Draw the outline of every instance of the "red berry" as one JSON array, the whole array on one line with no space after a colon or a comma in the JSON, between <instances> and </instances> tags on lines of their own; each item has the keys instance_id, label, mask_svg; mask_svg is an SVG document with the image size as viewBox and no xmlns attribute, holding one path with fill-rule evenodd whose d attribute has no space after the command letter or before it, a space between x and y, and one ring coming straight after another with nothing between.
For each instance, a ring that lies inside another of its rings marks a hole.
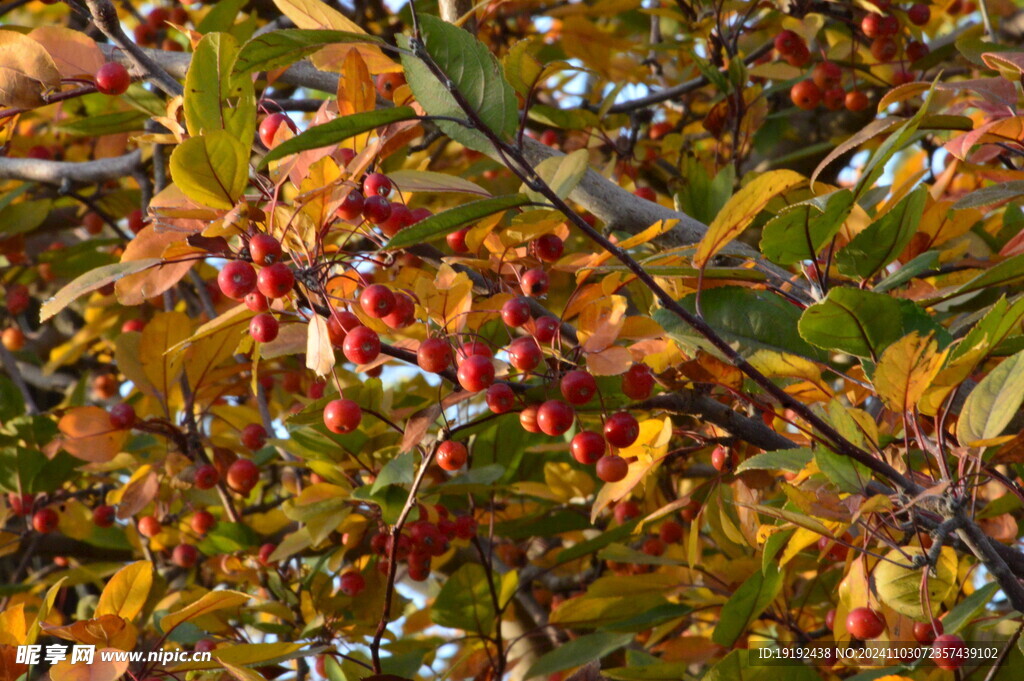
<instances>
[{"instance_id":1,"label":"red berry","mask_svg":"<svg viewBox=\"0 0 1024 681\"><path fill-rule=\"evenodd\" d=\"M665 543L658 537L648 537L642 545L642 552L651 556L661 556L665 550Z\"/></svg>"},{"instance_id":2,"label":"red berry","mask_svg":"<svg viewBox=\"0 0 1024 681\"><path fill-rule=\"evenodd\" d=\"M641 509L633 500L625 500L618 503L614 509L614 515L615 519L618 524L623 524L641 515Z\"/></svg>"},{"instance_id":3,"label":"red berry","mask_svg":"<svg viewBox=\"0 0 1024 681\"><path fill-rule=\"evenodd\" d=\"M364 208L365 203L365 199L362 193L353 189L346 196L336 211L337 216L345 220L351 221L360 217Z\"/></svg>"},{"instance_id":4,"label":"red berry","mask_svg":"<svg viewBox=\"0 0 1024 681\"><path fill-rule=\"evenodd\" d=\"M525 324L530 318L530 306L526 299L521 297L517 297L509 300L504 303L500 312L503 322L511 328L518 328Z\"/></svg>"},{"instance_id":5,"label":"red berry","mask_svg":"<svg viewBox=\"0 0 1024 681\"><path fill-rule=\"evenodd\" d=\"M118 62L108 62L99 68L95 75L95 84L98 91L107 95L118 95L122 94L127 90L130 83L130 76L126 68Z\"/></svg>"},{"instance_id":6,"label":"red berry","mask_svg":"<svg viewBox=\"0 0 1024 681\"><path fill-rule=\"evenodd\" d=\"M220 475L218 471L213 465L207 464L203 464L196 469L194 476L194 483L197 488L203 490L210 489L216 486L220 479Z\"/></svg>"},{"instance_id":7,"label":"red berry","mask_svg":"<svg viewBox=\"0 0 1024 681\"><path fill-rule=\"evenodd\" d=\"M257 275L255 270L249 263L235 260L228 263L219 271L217 280L221 292L226 296L235 300L241 300L257 287Z\"/></svg>"},{"instance_id":8,"label":"red berry","mask_svg":"<svg viewBox=\"0 0 1024 681\"><path fill-rule=\"evenodd\" d=\"M502 414L511 410L515 405L515 394L511 387L504 383L495 383L488 388L485 399L489 409L496 414Z\"/></svg>"},{"instance_id":9,"label":"red berry","mask_svg":"<svg viewBox=\"0 0 1024 681\"><path fill-rule=\"evenodd\" d=\"M892 15L883 15L879 23L878 29L881 35L888 36L893 36L899 33L900 26L897 18Z\"/></svg>"},{"instance_id":10,"label":"red berry","mask_svg":"<svg viewBox=\"0 0 1024 681\"><path fill-rule=\"evenodd\" d=\"M249 329L250 334L255 341L262 343L267 343L271 342L277 338L279 331L279 323L271 314L263 313L252 318L250 322Z\"/></svg>"},{"instance_id":11,"label":"red berry","mask_svg":"<svg viewBox=\"0 0 1024 681\"><path fill-rule=\"evenodd\" d=\"M363 325L356 315L346 310L339 311L335 309L327 320L327 328L329 337L333 346L338 347L342 346L348 332Z\"/></svg>"},{"instance_id":12,"label":"red berry","mask_svg":"<svg viewBox=\"0 0 1024 681\"><path fill-rule=\"evenodd\" d=\"M389 327L393 329L400 329L405 328L413 324L416 318L415 308L415 304L410 296L404 293L400 292L394 295L395 304L391 312L382 317L382 321Z\"/></svg>"},{"instance_id":13,"label":"red berry","mask_svg":"<svg viewBox=\"0 0 1024 681\"><path fill-rule=\"evenodd\" d=\"M461 469L465 464L468 457L468 453L467 449L463 443L451 440L446 440L439 445L436 456L438 465L443 469L447 471L455 471Z\"/></svg>"},{"instance_id":14,"label":"red berry","mask_svg":"<svg viewBox=\"0 0 1024 681\"><path fill-rule=\"evenodd\" d=\"M228 487L241 494L246 495L255 487L259 480L260 472L258 466L252 461L248 459L240 458L234 461L228 468L226 475L226 480Z\"/></svg>"},{"instance_id":15,"label":"red berry","mask_svg":"<svg viewBox=\"0 0 1024 681\"><path fill-rule=\"evenodd\" d=\"M874 39L870 47L871 53L878 62L883 63L887 63L893 60L898 53L899 48L896 42L890 37L880 37Z\"/></svg>"},{"instance_id":16,"label":"red berry","mask_svg":"<svg viewBox=\"0 0 1024 681\"><path fill-rule=\"evenodd\" d=\"M568 404L558 400L548 400L541 404L537 413L537 424L542 432L551 436L558 436L563 434L571 428L575 419L575 410Z\"/></svg>"},{"instance_id":17,"label":"red berry","mask_svg":"<svg viewBox=\"0 0 1024 681\"><path fill-rule=\"evenodd\" d=\"M198 510L192 517L190 521L191 528L197 535L204 535L216 525L216 520L212 514L205 510Z\"/></svg>"},{"instance_id":18,"label":"red berry","mask_svg":"<svg viewBox=\"0 0 1024 681\"><path fill-rule=\"evenodd\" d=\"M918 26L922 26L926 24L930 21L930 9L927 5L920 3L916 3L907 10L907 16L911 23Z\"/></svg>"},{"instance_id":19,"label":"red berry","mask_svg":"<svg viewBox=\"0 0 1024 681\"><path fill-rule=\"evenodd\" d=\"M944 633L943 624L937 617L930 622L915 622L913 626L913 634L916 641L922 644L932 644L936 638Z\"/></svg>"},{"instance_id":20,"label":"red berry","mask_svg":"<svg viewBox=\"0 0 1024 681\"><path fill-rule=\"evenodd\" d=\"M170 14L166 9L158 7L150 11L146 18L146 23L155 29L159 29L163 27L163 24L170 19Z\"/></svg>"},{"instance_id":21,"label":"red berry","mask_svg":"<svg viewBox=\"0 0 1024 681\"><path fill-rule=\"evenodd\" d=\"M354 571L350 571L343 574L340 578L339 588L343 594L351 597L355 597L365 589L366 584L365 579L359 572Z\"/></svg>"},{"instance_id":22,"label":"red berry","mask_svg":"<svg viewBox=\"0 0 1024 681\"><path fill-rule=\"evenodd\" d=\"M843 88L839 87L825 91L823 94L823 103L828 110L833 111L837 111L843 108L845 105L846 92Z\"/></svg>"},{"instance_id":23,"label":"red berry","mask_svg":"<svg viewBox=\"0 0 1024 681\"><path fill-rule=\"evenodd\" d=\"M110 419L112 427L116 429L122 430L131 428L136 423L136 414L132 405L125 403L121 403L114 406L110 409Z\"/></svg>"},{"instance_id":24,"label":"red berry","mask_svg":"<svg viewBox=\"0 0 1024 681\"><path fill-rule=\"evenodd\" d=\"M391 210L390 215L387 220L379 224L380 229L386 236L391 237L395 236L401 230L413 224L412 213L404 204L394 202L390 204Z\"/></svg>"},{"instance_id":25,"label":"red berry","mask_svg":"<svg viewBox=\"0 0 1024 681\"><path fill-rule=\"evenodd\" d=\"M688 522L695 520L701 509L701 505L697 500L692 500L680 510L680 514L683 519Z\"/></svg>"},{"instance_id":26,"label":"red berry","mask_svg":"<svg viewBox=\"0 0 1024 681\"><path fill-rule=\"evenodd\" d=\"M882 15L875 13L869 13L861 20L861 29L865 36L873 39L882 35L881 27L882 23Z\"/></svg>"},{"instance_id":27,"label":"red berry","mask_svg":"<svg viewBox=\"0 0 1024 681\"><path fill-rule=\"evenodd\" d=\"M417 364L425 371L433 373L440 373L448 368L451 362L451 351L447 341L441 338L433 337L425 340L421 343L417 351Z\"/></svg>"},{"instance_id":28,"label":"red berry","mask_svg":"<svg viewBox=\"0 0 1024 681\"><path fill-rule=\"evenodd\" d=\"M824 61L817 64L812 71L812 79L817 86L824 91L840 84L842 77L842 72L839 66L832 62Z\"/></svg>"},{"instance_id":29,"label":"red berry","mask_svg":"<svg viewBox=\"0 0 1024 681\"><path fill-rule=\"evenodd\" d=\"M565 374L560 382L560 391L565 400L574 405L582 405L587 403L596 395L597 389L596 381L591 374L583 370L572 370Z\"/></svg>"},{"instance_id":30,"label":"red berry","mask_svg":"<svg viewBox=\"0 0 1024 681\"><path fill-rule=\"evenodd\" d=\"M913 82L915 79L912 73L905 70L899 69L893 75L893 85L896 86Z\"/></svg>"},{"instance_id":31,"label":"red berry","mask_svg":"<svg viewBox=\"0 0 1024 681\"><path fill-rule=\"evenodd\" d=\"M635 188L633 194L648 201L655 202L657 201L657 194L652 188L644 186Z\"/></svg>"},{"instance_id":32,"label":"red berry","mask_svg":"<svg viewBox=\"0 0 1024 681\"><path fill-rule=\"evenodd\" d=\"M738 464L738 457L736 453L729 448L719 445L713 451L711 457L711 462L714 468L720 472L731 472Z\"/></svg>"},{"instance_id":33,"label":"red berry","mask_svg":"<svg viewBox=\"0 0 1024 681\"><path fill-rule=\"evenodd\" d=\"M368 197L375 195L387 198L391 193L393 188L393 184L387 176L380 173L370 173L364 180L362 187L363 194Z\"/></svg>"},{"instance_id":34,"label":"red berry","mask_svg":"<svg viewBox=\"0 0 1024 681\"><path fill-rule=\"evenodd\" d=\"M823 535L818 541L817 545L819 552L826 553L826 557L831 560L838 562L845 561L849 551L848 546ZM843 541L849 542L852 538L848 533L842 536Z\"/></svg>"},{"instance_id":35,"label":"red berry","mask_svg":"<svg viewBox=\"0 0 1024 681\"><path fill-rule=\"evenodd\" d=\"M584 430L576 434L570 442L570 450L575 460L582 464L588 465L592 465L596 463L606 454L607 446L603 437L596 432Z\"/></svg>"},{"instance_id":36,"label":"red berry","mask_svg":"<svg viewBox=\"0 0 1024 681\"><path fill-rule=\"evenodd\" d=\"M257 554L257 560L262 565L268 567L275 563L270 559L272 555L278 546L272 543L264 543L260 548Z\"/></svg>"},{"instance_id":37,"label":"red berry","mask_svg":"<svg viewBox=\"0 0 1024 681\"><path fill-rule=\"evenodd\" d=\"M263 268L259 273L257 280L257 287L267 298L274 299L284 297L292 290L294 283L294 274L288 266L279 262Z\"/></svg>"},{"instance_id":38,"label":"red berry","mask_svg":"<svg viewBox=\"0 0 1024 681\"><path fill-rule=\"evenodd\" d=\"M250 254L254 262L262 266L267 266L279 261L282 255L282 250L280 242L274 237L268 234L260 233L253 236L249 242L249 248Z\"/></svg>"},{"instance_id":39,"label":"red berry","mask_svg":"<svg viewBox=\"0 0 1024 681\"><path fill-rule=\"evenodd\" d=\"M104 528L110 527L114 524L116 516L116 511L114 507L109 505L100 505L93 510L92 517L93 522L97 527Z\"/></svg>"},{"instance_id":40,"label":"red berry","mask_svg":"<svg viewBox=\"0 0 1024 681\"><path fill-rule=\"evenodd\" d=\"M337 399L328 403L324 408L323 419L326 426L330 431L339 434L344 434L352 432L357 429L360 424L362 416L362 411L358 403L347 399Z\"/></svg>"},{"instance_id":41,"label":"red berry","mask_svg":"<svg viewBox=\"0 0 1024 681\"><path fill-rule=\"evenodd\" d=\"M650 368L645 364L634 364L623 374L621 387L623 394L634 400L642 400L649 397L655 383L655 379L651 372Z\"/></svg>"},{"instance_id":42,"label":"red berry","mask_svg":"<svg viewBox=\"0 0 1024 681\"><path fill-rule=\"evenodd\" d=\"M809 49L805 44L801 42L798 47L794 48L794 51L784 57L787 63L795 67L801 68L807 65L811 60L811 55Z\"/></svg>"},{"instance_id":43,"label":"red berry","mask_svg":"<svg viewBox=\"0 0 1024 681\"><path fill-rule=\"evenodd\" d=\"M270 148L274 146L275 138L281 125L284 124L293 133L297 132L297 128L295 124L286 114L278 112L270 115L263 119L259 127L259 137L264 146Z\"/></svg>"},{"instance_id":44,"label":"red berry","mask_svg":"<svg viewBox=\"0 0 1024 681\"><path fill-rule=\"evenodd\" d=\"M395 305L395 297L393 292L388 288L381 284L374 284L365 288L361 294L359 299L362 310L369 316L377 318L382 318L391 313Z\"/></svg>"},{"instance_id":45,"label":"red berry","mask_svg":"<svg viewBox=\"0 0 1024 681\"><path fill-rule=\"evenodd\" d=\"M790 94L793 104L802 109L807 110L813 109L820 103L822 95L821 91L813 81L807 80L796 83L791 89Z\"/></svg>"},{"instance_id":46,"label":"red berry","mask_svg":"<svg viewBox=\"0 0 1024 681\"><path fill-rule=\"evenodd\" d=\"M489 358L493 357L493 353L490 347L485 343L481 341L472 341L459 346L456 353L457 357L457 361L459 364L468 357L475 355L481 355Z\"/></svg>"},{"instance_id":47,"label":"red berry","mask_svg":"<svg viewBox=\"0 0 1024 681\"><path fill-rule=\"evenodd\" d=\"M391 214L391 204L384 197L377 195L370 195L365 198L362 213L363 217L370 222L376 225L382 224L387 221Z\"/></svg>"},{"instance_id":48,"label":"red berry","mask_svg":"<svg viewBox=\"0 0 1024 681\"><path fill-rule=\"evenodd\" d=\"M524 430L533 433L540 433L541 431L537 421L538 405L529 405L522 410L519 417L520 423Z\"/></svg>"},{"instance_id":49,"label":"red berry","mask_svg":"<svg viewBox=\"0 0 1024 681\"><path fill-rule=\"evenodd\" d=\"M935 664L940 668L949 671L955 670L963 666L966 659L963 652L966 647L965 643L961 637L953 634L944 634L936 637L933 646Z\"/></svg>"},{"instance_id":50,"label":"red berry","mask_svg":"<svg viewBox=\"0 0 1024 681\"><path fill-rule=\"evenodd\" d=\"M146 224L142 211L136 208L127 215L127 225L129 229L133 234L137 234L142 231Z\"/></svg>"},{"instance_id":51,"label":"red berry","mask_svg":"<svg viewBox=\"0 0 1024 681\"><path fill-rule=\"evenodd\" d=\"M533 241L533 249L536 256L541 260L547 262L555 262L562 256L564 249L564 242L557 236L553 234L547 234L539 237Z\"/></svg>"},{"instance_id":52,"label":"red berry","mask_svg":"<svg viewBox=\"0 0 1024 681\"><path fill-rule=\"evenodd\" d=\"M48 147L40 145L35 145L26 152L26 158L29 158L39 160L53 160L53 155Z\"/></svg>"},{"instance_id":53,"label":"red berry","mask_svg":"<svg viewBox=\"0 0 1024 681\"><path fill-rule=\"evenodd\" d=\"M468 227L450 233L446 235L446 241L450 249L455 253L465 253L469 251L469 249L466 243L466 237L469 231Z\"/></svg>"},{"instance_id":54,"label":"red berry","mask_svg":"<svg viewBox=\"0 0 1024 681\"><path fill-rule=\"evenodd\" d=\"M614 446L620 448L628 447L636 441L639 435L639 425L636 419L630 413L621 411L612 415L606 420L604 428L604 434L607 441Z\"/></svg>"},{"instance_id":55,"label":"red berry","mask_svg":"<svg viewBox=\"0 0 1024 681\"><path fill-rule=\"evenodd\" d=\"M470 392L478 392L486 389L493 383L495 375L494 366L490 358L482 355L472 355L463 360L459 365L457 373L458 381L462 388Z\"/></svg>"},{"instance_id":56,"label":"red berry","mask_svg":"<svg viewBox=\"0 0 1024 681\"><path fill-rule=\"evenodd\" d=\"M530 371L538 366L543 359L543 354L540 347L534 338L524 336L516 339L508 346L507 351L509 362L512 366L521 371Z\"/></svg>"},{"instance_id":57,"label":"red berry","mask_svg":"<svg viewBox=\"0 0 1024 681\"><path fill-rule=\"evenodd\" d=\"M32 520L33 529L40 534L46 534L52 532L57 529L59 522L59 517L56 511L51 508L42 508L34 513Z\"/></svg>"},{"instance_id":58,"label":"red berry","mask_svg":"<svg viewBox=\"0 0 1024 681\"><path fill-rule=\"evenodd\" d=\"M121 328L122 333L141 332L145 327L146 322L141 319L132 319L124 322Z\"/></svg>"},{"instance_id":59,"label":"red berry","mask_svg":"<svg viewBox=\"0 0 1024 681\"><path fill-rule=\"evenodd\" d=\"M834 623L836 615L836 609L830 609L825 616L825 624L826 628L830 631L834 631Z\"/></svg>"},{"instance_id":60,"label":"red berry","mask_svg":"<svg viewBox=\"0 0 1024 681\"><path fill-rule=\"evenodd\" d=\"M523 273L521 281L521 287L524 294L533 297L543 296L549 290L550 282L547 273L540 269L534 268Z\"/></svg>"},{"instance_id":61,"label":"red berry","mask_svg":"<svg viewBox=\"0 0 1024 681\"><path fill-rule=\"evenodd\" d=\"M857 639L870 640L878 637L884 632L886 625L884 618L877 612L867 607L859 607L850 611L846 619L846 627L848 632Z\"/></svg>"},{"instance_id":62,"label":"red berry","mask_svg":"<svg viewBox=\"0 0 1024 681\"><path fill-rule=\"evenodd\" d=\"M455 532L458 538L468 540L477 535L477 521L471 516L460 516L455 520L456 528Z\"/></svg>"},{"instance_id":63,"label":"red berry","mask_svg":"<svg viewBox=\"0 0 1024 681\"><path fill-rule=\"evenodd\" d=\"M216 649L216 642L210 639L204 639L197 640L193 647L194 651L199 652L211 652Z\"/></svg>"},{"instance_id":64,"label":"red berry","mask_svg":"<svg viewBox=\"0 0 1024 681\"><path fill-rule=\"evenodd\" d=\"M671 519L664 522L659 529L659 535L662 541L668 544L672 544L678 542L682 539L683 533L682 526L674 520Z\"/></svg>"},{"instance_id":65,"label":"red berry","mask_svg":"<svg viewBox=\"0 0 1024 681\"><path fill-rule=\"evenodd\" d=\"M862 91L854 90L847 93L845 99L845 105L847 109L852 112L856 112L863 111L870 104L867 95Z\"/></svg>"},{"instance_id":66,"label":"red berry","mask_svg":"<svg viewBox=\"0 0 1024 681\"><path fill-rule=\"evenodd\" d=\"M262 425L255 423L250 423L243 428L241 432L240 439L243 446L252 451L262 449L266 443L267 437L267 431Z\"/></svg>"},{"instance_id":67,"label":"red berry","mask_svg":"<svg viewBox=\"0 0 1024 681\"><path fill-rule=\"evenodd\" d=\"M270 309L270 305L267 297L258 291L254 290L247 294L244 299L245 304L248 309L254 312L264 312Z\"/></svg>"},{"instance_id":68,"label":"red berry","mask_svg":"<svg viewBox=\"0 0 1024 681\"><path fill-rule=\"evenodd\" d=\"M625 460L618 456L609 454L604 456L597 462L596 471L598 478L605 482L613 483L624 479L628 473L628 465Z\"/></svg>"},{"instance_id":69,"label":"red berry","mask_svg":"<svg viewBox=\"0 0 1024 681\"><path fill-rule=\"evenodd\" d=\"M393 101L394 93L395 90L406 83L406 79L402 73L383 73L376 76L375 82L375 86L378 93L382 98L388 101Z\"/></svg>"},{"instance_id":70,"label":"red berry","mask_svg":"<svg viewBox=\"0 0 1024 681\"><path fill-rule=\"evenodd\" d=\"M555 130L547 129L542 132L540 136L539 141L546 146L553 147L557 146L559 142L559 134Z\"/></svg>"},{"instance_id":71,"label":"red berry","mask_svg":"<svg viewBox=\"0 0 1024 681\"><path fill-rule=\"evenodd\" d=\"M367 326L359 326L349 331L342 345L343 355L350 361L356 364L366 364L373 361L380 354L381 344L378 334Z\"/></svg>"},{"instance_id":72,"label":"red berry","mask_svg":"<svg viewBox=\"0 0 1024 681\"><path fill-rule=\"evenodd\" d=\"M172 550L172 562L177 566L186 569L194 566L198 559L199 553L195 546L187 544L179 544Z\"/></svg>"},{"instance_id":73,"label":"red berry","mask_svg":"<svg viewBox=\"0 0 1024 681\"><path fill-rule=\"evenodd\" d=\"M905 53L907 60L912 63L924 58L929 54L930 50L926 45L918 41L911 41L905 45Z\"/></svg>"},{"instance_id":74,"label":"red berry","mask_svg":"<svg viewBox=\"0 0 1024 681\"><path fill-rule=\"evenodd\" d=\"M785 55L791 54L795 50L802 46L806 47L804 39L794 32L789 30L784 30L777 34L774 40L774 47L780 54Z\"/></svg>"},{"instance_id":75,"label":"red berry","mask_svg":"<svg viewBox=\"0 0 1024 681\"><path fill-rule=\"evenodd\" d=\"M150 515L138 519L137 527L139 534L145 537L152 538L161 532L161 523L155 517Z\"/></svg>"},{"instance_id":76,"label":"red berry","mask_svg":"<svg viewBox=\"0 0 1024 681\"><path fill-rule=\"evenodd\" d=\"M97 213L93 212L88 212L82 219L82 223L89 234L95 235L100 233L106 221Z\"/></svg>"},{"instance_id":77,"label":"red berry","mask_svg":"<svg viewBox=\"0 0 1024 681\"><path fill-rule=\"evenodd\" d=\"M669 134L674 130L674 126L670 122L662 121L651 125L648 131L648 137L652 140L658 140Z\"/></svg>"},{"instance_id":78,"label":"red berry","mask_svg":"<svg viewBox=\"0 0 1024 681\"><path fill-rule=\"evenodd\" d=\"M560 324L558 320L551 316L545 315L536 319L534 323L534 335L538 342L545 343L550 342L555 336L559 329Z\"/></svg>"},{"instance_id":79,"label":"red berry","mask_svg":"<svg viewBox=\"0 0 1024 681\"><path fill-rule=\"evenodd\" d=\"M36 496L32 494L27 493L20 495L14 492L9 492L7 495L7 504L15 515L29 515L32 511L32 507L36 500Z\"/></svg>"}]
</instances>

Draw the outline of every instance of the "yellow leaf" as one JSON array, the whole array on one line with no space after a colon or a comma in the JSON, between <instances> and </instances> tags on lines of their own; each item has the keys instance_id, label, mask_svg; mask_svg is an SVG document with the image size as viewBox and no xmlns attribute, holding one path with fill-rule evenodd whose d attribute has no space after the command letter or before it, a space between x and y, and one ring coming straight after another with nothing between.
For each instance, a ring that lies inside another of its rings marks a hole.
<instances>
[{"instance_id":1,"label":"yellow leaf","mask_svg":"<svg viewBox=\"0 0 1024 681\"><path fill-rule=\"evenodd\" d=\"M464 271L457 273L450 265L444 264L439 269L432 286L428 279L417 282L417 296L430 317L450 333L460 332L465 326L467 315L472 308L472 282Z\"/></svg>"},{"instance_id":2,"label":"yellow leaf","mask_svg":"<svg viewBox=\"0 0 1024 681\"><path fill-rule=\"evenodd\" d=\"M882 401L890 409L899 413L911 411L919 401L942 366L947 351L936 353L937 343L931 335L922 338L915 331L890 346L884 352L877 367L873 382Z\"/></svg>"},{"instance_id":3,"label":"yellow leaf","mask_svg":"<svg viewBox=\"0 0 1024 681\"><path fill-rule=\"evenodd\" d=\"M337 90L337 99L339 110L339 115L343 116L374 110L376 102L376 89L366 64L357 50L350 50L344 60ZM370 134L364 133L353 138L354 148L356 152L362 151Z\"/></svg>"},{"instance_id":4,"label":"yellow leaf","mask_svg":"<svg viewBox=\"0 0 1024 681\"><path fill-rule=\"evenodd\" d=\"M587 498L593 492L594 484L593 478L584 471L574 469L566 462L547 462L544 466L544 476L546 485L551 491L555 498L562 502L567 502L575 498Z\"/></svg>"},{"instance_id":5,"label":"yellow leaf","mask_svg":"<svg viewBox=\"0 0 1024 681\"><path fill-rule=\"evenodd\" d=\"M615 376L626 372L633 362L632 356L629 350L620 346L611 346L598 353L587 353L587 368L594 376Z\"/></svg>"},{"instance_id":6,"label":"yellow leaf","mask_svg":"<svg viewBox=\"0 0 1024 681\"><path fill-rule=\"evenodd\" d=\"M357 33L367 33L359 25L319 0L273 0L279 10L301 29L329 29ZM311 61L318 69L335 71L340 69L350 51L355 50L361 55L372 73L396 72L401 70L400 66L383 54L378 46L366 44L338 44L329 46L312 55Z\"/></svg>"},{"instance_id":7,"label":"yellow leaf","mask_svg":"<svg viewBox=\"0 0 1024 681\"><path fill-rule=\"evenodd\" d=\"M62 577L54 585L49 588L40 605L33 623L29 628L25 638L24 643L30 645L35 643L41 628L42 623L46 621L49 616L54 603L67 577Z\"/></svg>"},{"instance_id":8,"label":"yellow leaf","mask_svg":"<svg viewBox=\"0 0 1024 681\"><path fill-rule=\"evenodd\" d=\"M512 86L519 94L526 96L542 73L543 67L535 55L543 45L539 40L525 39L513 44L501 61L506 78Z\"/></svg>"},{"instance_id":9,"label":"yellow leaf","mask_svg":"<svg viewBox=\"0 0 1024 681\"><path fill-rule=\"evenodd\" d=\"M129 666L129 660L117 661L105 661L100 657L104 651L115 650L111 648L104 648L94 652L94 658L91 664L78 663L72 664L70 655L49 669L49 676L52 681L114 681L124 675Z\"/></svg>"},{"instance_id":10,"label":"yellow leaf","mask_svg":"<svg viewBox=\"0 0 1024 681\"><path fill-rule=\"evenodd\" d=\"M873 582L880 601L895 611L917 620L924 620L937 615L944 601L957 583L957 559L954 549L943 546L933 574L929 574L925 569L910 567L910 561L916 556L923 556L927 552L921 547L909 546L890 551L874 569ZM930 608L928 614L922 595L922 580L926 577Z\"/></svg>"},{"instance_id":11,"label":"yellow leaf","mask_svg":"<svg viewBox=\"0 0 1024 681\"><path fill-rule=\"evenodd\" d=\"M139 561L128 565L117 572L110 580L104 588L100 596L95 612L97 616L108 614L117 615L127 620L133 620L142 610L148 597L153 581L153 565L148 561Z\"/></svg>"},{"instance_id":12,"label":"yellow leaf","mask_svg":"<svg viewBox=\"0 0 1024 681\"><path fill-rule=\"evenodd\" d=\"M8 645L21 645L27 640L28 630L28 625L26 616L24 610L24 604L19 604L9 607L0 613L0 643Z\"/></svg>"},{"instance_id":13,"label":"yellow leaf","mask_svg":"<svg viewBox=\"0 0 1024 681\"><path fill-rule=\"evenodd\" d=\"M57 424L64 437L61 445L71 455L83 460L96 463L102 463L111 460L120 450L126 438L126 430L116 429L111 425L109 414L104 409L93 406L73 408L65 413Z\"/></svg>"},{"instance_id":14,"label":"yellow leaf","mask_svg":"<svg viewBox=\"0 0 1024 681\"><path fill-rule=\"evenodd\" d=\"M139 356L146 375L155 392L154 397L164 403L171 401L171 396L178 388L178 382L183 366L183 355L176 353L166 353L169 349L191 335L192 325L188 317L180 312L163 312L155 315L142 331Z\"/></svg>"},{"instance_id":15,"label":"yellow leaf","mask_svg":"<svg viewBox=\"0 0 1024 681\"><path fill-rule=\"evenodd\" d=\"M306 353L306 366L320 376L326 376L331 370L335 363L334 349L329 336L326 319L314 313L307 327L308 331Z\"/></svg>"},{"instance_id":16,"label":"yellow leaf","mask_svg":"<svg viewBox=\"0 0 1024 681\"><path fill-rule=\"evenodd\" d=\"M798 527L788 541L785 550L778 559L778 563L780 567L784 566L806 548L816 543L823 535L810 529Z\"/></svg>"},{"instance_id":17,"label":"yellow leaf","mask_svg":"<svg viewBox=\"0 0 1024 681\"><path fill-rule=\"evenodd\" d=\"M538 164L535 170L541 176L560 198L566 198L577 186L583 178L589 167L589 154L587 149L582 148L563 156L559 155L550 157ZM520 191L528 194L536 201L540 202L544 201L543 195L530 189L524 184Z\"/></svg>"},{"instance_id":18,"label":"yellow leaf","mask_svg":"<svg viewBox=\"0 0 1024 681\"><path fill-rule=\"evenodd\" d=\"M236 607L242 605L250 599L250 595L240 592L227 590L209 591L196 601L178 611L170 613L161 619L160 627L166 634L182 623L213 612Z\"/></svg>"},{"instance_id":19,"label":"yellow leaf","mask_svg":"<svg viewBox=\"0 0 1024 681\"><path fill-rule=\"evenodd\" d=\"M577 323L578 332L583 350L588 353L595 353L603 351L615 342L625 322L625 316L627 308L626 297L619 295L601 297L583 308L580 313Z\"/></svg>"},{"instance_id":20,"label":"yellow leaf","mask_svg":"<svg viewBox=\"0 0 1024 681\"><path fill-rule=\"evenodd\" d=\"M745 186L730 199L716 217L698 246L694 259L694 267L703 268L713 256L741 233L773 197L806 182L805 177L791 170L775 170L761 175Z\"/></svg>"}]
</instances>

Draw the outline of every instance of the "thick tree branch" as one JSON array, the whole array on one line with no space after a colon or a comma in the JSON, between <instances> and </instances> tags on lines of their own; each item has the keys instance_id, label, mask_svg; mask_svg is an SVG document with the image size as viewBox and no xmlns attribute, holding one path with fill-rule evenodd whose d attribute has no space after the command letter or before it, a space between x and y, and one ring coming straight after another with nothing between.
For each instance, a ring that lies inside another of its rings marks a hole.
<instances>
[{"instance_id":1,"label":"thick tree branch","mask_svg":"<svg viewBox=\"0 0 1024 681\"><path fill-rule=\"evenodd\" d=\"M60 185L65 182L85 184L94 184L131 175L142 166L141 152L137 150L121 156L85 162L67 162L5 157L0 158L0 179L9 179L38 182L55 185Z\"/></svg>"}]
</instances>

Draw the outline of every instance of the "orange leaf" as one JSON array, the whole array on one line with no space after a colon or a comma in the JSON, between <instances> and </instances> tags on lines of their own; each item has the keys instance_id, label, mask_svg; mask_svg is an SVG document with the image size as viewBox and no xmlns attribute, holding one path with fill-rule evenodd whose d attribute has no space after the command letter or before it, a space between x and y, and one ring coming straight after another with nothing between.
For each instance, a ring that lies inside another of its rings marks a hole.
<instances>
[{"instance_id":1,"label":"orange leaf","mask_svg":"<svg viewBox=\"0 0 1024 681\"><path fill-rule=\"evenodd\" d=\"M96 463L104 463L111 460L120 451L126 436L126 431L113 428L109 414L99 407L88 406L73 409L64 414L57 426L64 435L61 446L72 455L85 461Z\"/></svg>"}]
</instances>

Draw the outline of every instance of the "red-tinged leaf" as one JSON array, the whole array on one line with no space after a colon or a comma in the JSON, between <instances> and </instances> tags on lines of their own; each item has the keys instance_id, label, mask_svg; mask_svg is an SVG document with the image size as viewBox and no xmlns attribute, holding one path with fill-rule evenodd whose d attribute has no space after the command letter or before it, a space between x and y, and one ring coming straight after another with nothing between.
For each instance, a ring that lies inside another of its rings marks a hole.
<instances>
[{"instance_id":1,"label":"red-tinged leaf","mask_svg":"<svg viewBox=\"0 0 1024 681\"><path fill-rule=\"evenodd\" d=\"M441 406L435 403L417 412L410 417L406 424L404 433L400 447L400 454L409 451L416 447L423 439L442 411Z\"/></svg>"},{"instance_id":2,"label":"red-tinged leaf","mask_svg":"<svg viewBox=\"0 0 1024 681\"><path fill-rule=\"evenodd\" d=\"M77 458L94 463L102 463L111 460L121 449L126 437L126 431L111 426L110 416L106 410L93 406L74 408L65 413L58 423L58 428L64 436L62 446L66 451Z\"/></svg>"},{"instance_id":3,"label":"red-tinged leaf","mask_svg":"<svg viewBox=\"0 0 1024 681\"><path fill-rule=\"evenodd\" d=\"M139 305L148 299L162 294L180 281L194 264L195 260L189 259L178 262L168 262L124 277L115 283L115 292L122 305ZM167 247L194 235L174 230L157 230L154 225L148 225L129 242L122 257L122 263L160 259Z\"/></svg>"}]
</instances>

